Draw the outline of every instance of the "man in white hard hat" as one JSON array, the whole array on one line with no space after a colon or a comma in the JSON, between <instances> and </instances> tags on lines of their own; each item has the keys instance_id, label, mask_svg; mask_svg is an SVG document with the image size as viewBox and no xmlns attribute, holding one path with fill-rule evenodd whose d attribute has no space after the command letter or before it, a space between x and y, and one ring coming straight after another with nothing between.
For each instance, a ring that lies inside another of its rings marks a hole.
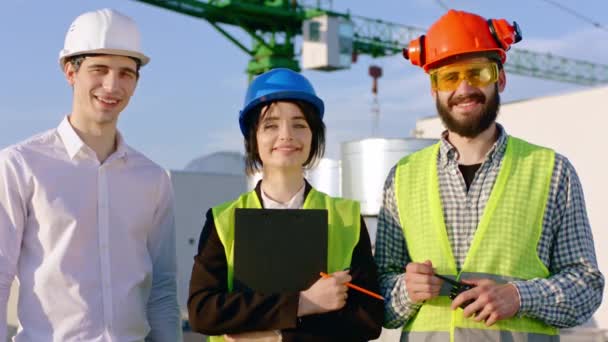
<instances>
[{"instance_id":1,"label":"man in white hard hat","mask_svg":"<svg viewBox=\"0 0 608 342\"><path fill-rule=\"evenodd\" d=\"M130 18L112 10L104 9L83 14L71 24L60 54L60 64L68 82L73 88L72 110L57 127L0 151L0 342L6 341L6 306L12 281L16 276L20 285L18 312L20 326L13 341L152 341L175 342L181 340L181 323L176 295L176 262L172 188L167 172L128 145L117 130L118 117L134 93L139 77L139 68L150 61L141 51L138 27Z\"/></svg>"}]
</instances>

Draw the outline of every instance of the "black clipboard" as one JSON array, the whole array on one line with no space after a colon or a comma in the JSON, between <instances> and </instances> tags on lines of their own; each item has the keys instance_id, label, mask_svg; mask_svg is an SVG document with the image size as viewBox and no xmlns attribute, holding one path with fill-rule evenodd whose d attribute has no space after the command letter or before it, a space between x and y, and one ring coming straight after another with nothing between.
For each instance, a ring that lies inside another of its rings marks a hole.
<instances>
[{"instance_id":1,"label":"black clipboard","mask_svg":"<svg viewBox=\"0 0 608 342\"><path fill-rule=\"evenodd\" d=\"M265 293L296 292L309 288L319 277L319 272L327 272L328 219L326 210L274 209L235 209L234 255L234 289L248 291L255 291Z\"/></svg>"}]
</instances>

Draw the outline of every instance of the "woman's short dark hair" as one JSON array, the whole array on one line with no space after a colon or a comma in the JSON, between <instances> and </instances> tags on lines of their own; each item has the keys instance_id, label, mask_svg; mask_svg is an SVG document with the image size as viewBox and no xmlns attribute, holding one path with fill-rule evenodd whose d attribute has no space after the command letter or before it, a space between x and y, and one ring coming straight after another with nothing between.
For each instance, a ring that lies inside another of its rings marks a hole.
<instances>
[{"instance_id":1,"label":"woman's short dark hair","mask_svg":"<svg viewBox=\"0 0 608 342\"><path fill-rule=\"evenodd\" d=\"M245 119L246 126L248 127L248 135L245 137L244 142L246 156L245 163L245 170L248 175L252 175L259 170L263 164L258 152L257 136L256 134L260 122L260 118L265 116L268 112L272 104L278 102L289 102L294 104L301 110L310 129L312 134L310 153L303 165L306 168L311 168L323 157L325 149L325 126L313 105L307 102L299 100L276 100L278 101L269 102L262 104L253 109Z\"/></svg>"}]
</instances>

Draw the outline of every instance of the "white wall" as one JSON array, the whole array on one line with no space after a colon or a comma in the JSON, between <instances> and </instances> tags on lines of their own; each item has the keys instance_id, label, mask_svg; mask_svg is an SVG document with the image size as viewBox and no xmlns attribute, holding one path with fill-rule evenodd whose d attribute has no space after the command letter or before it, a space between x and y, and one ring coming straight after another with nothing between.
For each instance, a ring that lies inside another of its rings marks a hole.
<instances>
[{"instance_id":1,"label":"white wall","mask_svg":"<svg viewBox=\"0 0 608 342\"><path fill-rule=\"evenodd\" d=\"M199 239L207 210L224 202L234 199L246 190L246 180L244 176L180 171L169 171L170 177L173 185L175 196L176 244L178 271L178 300L183 318L187 319L187 303L189 284L193 263L193 258L197 253Z\"/></svg>"},{"instance_id":2,"label":"white wall","mask_svg":"<svg viewBox=\"0 0 608 342\"><path fill-rule=\"evenodd\" d=\"M533 143L549 147L566 156L576 168L584 190L588 213L593 232L596 252L600 269L606 278L608 274L608 203L608 153L608 130L608 87L600 87L578 92L517 102L503 105L501 109L498 121L502 123L508 133ZM437 138L444 129L438 117L418 121L416 129L417 134L426 138ZM602 329L608 329L608 291L605 287L603 301L594 318Z\"/></svg>"}]
</instances>

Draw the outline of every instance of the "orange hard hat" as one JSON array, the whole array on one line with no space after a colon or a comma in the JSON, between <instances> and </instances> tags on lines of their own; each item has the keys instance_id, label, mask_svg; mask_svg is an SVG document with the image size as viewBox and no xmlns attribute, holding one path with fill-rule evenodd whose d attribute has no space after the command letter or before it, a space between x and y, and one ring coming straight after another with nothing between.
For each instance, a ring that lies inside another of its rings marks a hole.
<instances>
[{"instance_id":1,"label":"orange hard hat","mask_svg":"<svg viewBox=\"0 0 608 342\"><path fill-rule=\"evenodd\" d=\"M454 10L450 10L430 27L427 34L411 41L408 47L403 50L404 57L410 60L412 64L420 66L427 72L442 61L454 56L479 52L493 52L497 53L503 64L506 60L506 52L512 44L519 42L522 38L521 32L516 22L511 25L504 19L486 19L476 14Z\"/></svg>"}]
</instances>

